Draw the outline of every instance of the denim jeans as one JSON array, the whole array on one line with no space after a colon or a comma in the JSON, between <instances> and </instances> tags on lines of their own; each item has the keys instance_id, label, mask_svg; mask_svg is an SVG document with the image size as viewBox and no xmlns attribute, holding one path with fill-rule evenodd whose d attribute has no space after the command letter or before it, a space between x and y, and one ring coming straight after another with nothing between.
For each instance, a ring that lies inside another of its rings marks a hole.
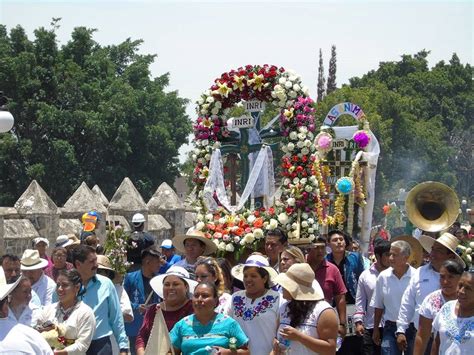
<instances>
[{"instance_id":1,"label":"denim jeans","mask_svg":"<svg viewBox=\"0 0 474 355\"><path fill-rule=\"evenodd\" d=\"M381 346L381 351L382 355L400 355L403 353L398 349L397 342L397 337L396 335L397 327L395 322L386 321L384 326L383 331ZM404 353L404 355L412 355L413 353L416 330L412 322L408 327L405 334L408 343L407 349Z\"/></svg>"}]
</instances>

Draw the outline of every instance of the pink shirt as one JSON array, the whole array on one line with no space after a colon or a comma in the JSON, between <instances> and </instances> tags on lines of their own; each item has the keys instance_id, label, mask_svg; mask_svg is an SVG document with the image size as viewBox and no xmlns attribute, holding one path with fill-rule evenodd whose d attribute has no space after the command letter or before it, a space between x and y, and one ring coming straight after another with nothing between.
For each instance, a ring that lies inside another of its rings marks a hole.
<instances>
[{"instance_id":1,"label":"pink shirt","mask_svg":"<svg viewBox=\"0 0 474 355\"><path fill-rule=\"evenodd\" d=\"M344 294L348 291L345 286L341 275L337 267L333 264L324 260L322 262L316 270L313 268L315 275L316 279L319 283L324 293L325 300L331 304L333 303L334 297L338 295Z\"/></svg>"}]
</instances>

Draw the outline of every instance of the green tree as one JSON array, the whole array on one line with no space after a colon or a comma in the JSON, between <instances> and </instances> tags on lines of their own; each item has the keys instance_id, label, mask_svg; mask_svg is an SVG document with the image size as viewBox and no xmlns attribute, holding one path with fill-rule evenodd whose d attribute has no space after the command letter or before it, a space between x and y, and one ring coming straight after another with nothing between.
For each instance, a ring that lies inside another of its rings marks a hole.
<instances>
[{"instance_id":1,"label":"green tree","mask_svg":"<svg viewBox=\"0 0 474 355\"><path fill-rule=\"evenodd\" d=\"M336 72L337 68L336 61L336 47L334 44L331 48L331 55L329 63L329 70L327 83L327 87L326 94L329 94L335 90L336 90Z\"/></svg>"},{"instance_id":2,"label":"green tree","mask_svg":"<svg viewBox=\"0 0 474 355\"><path fill-rule=\"evenodd\" d=\"M325 82L324 71L323 60L322 51L320 47L319 54L319 63L318 72L317 93L317 102L321 102L324 97L325 93Z\"/></svg>"},{"instance_id":3,"label":"green tree","mask_svg":"<svg viewBox=\"0 0 474 355\"><path fill-rule=\"evenodd\" d=\"M32 42L27 37L23 28L19 26L10 30L9 35L5 26L0 26L0 87L10 99L9 108L15 118L15 125L11 133L0 135L0 205L11 205L25 189L32 179L36 179L57 204L62 204L83 180L90 185L99 184L105 193L111 196L123 178L129 176L146 199L160 183L165 181L171 185L178 173L178 148L187 141L192 126L184 110L188 100L179 97L178 92L164 92L169 83L169 73L152 79L149 68L156 56L137 54L142 40L133 41L129 39L117 45L101 46L92 37L96 30L83 27L75 28L68 43L59 48L55 32L58 19L53 19L53 29L38 28L34 33L35 38Z\"/></svg>"},{"instance_id":4,"label":"green tree","mask_svg":"<svg viewBox=\"0 0 474 355\"><path fill-rule=\"evenodd\" d=\"M428 52L423 50L414 55L403 55L400 61L381 63L378 69L371 71L365 75L350 79L350 84L345 86L329 95L318 106L318 117L321 121L332 106L340 102L349 101L359 104L364 111L381 146L381 153L377 172L376 191L377 206L381 207L386 200L395 200L399 188L408 189L420 182L430 180L440 181L456 189L460 197L473 195L473 176L472 145L469 140L473 133L472 117L474 117L474 93L472 89L472 67L468 64L462 65L455 53L449 63L440 62L430 69L427 60ZM342 119L339 124L349 124Z\"/></svg>"}]
</instances>

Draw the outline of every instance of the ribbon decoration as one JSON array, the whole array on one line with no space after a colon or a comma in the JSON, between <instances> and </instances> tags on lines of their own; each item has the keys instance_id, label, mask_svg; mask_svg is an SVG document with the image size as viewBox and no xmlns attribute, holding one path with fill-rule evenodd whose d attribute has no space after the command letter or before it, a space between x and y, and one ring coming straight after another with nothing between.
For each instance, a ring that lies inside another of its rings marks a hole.
<instances>
[{"instance_id":1,"label":"ribbon decoration","mask_svg":"<svg viewBox=\"0 0 474 355\"><path fill-rule=\"evenodd\" d=\"M214 211L218 209L218 205L214 198L214 191L220 204L230 212L235 213L242 209L250 196L255 197L263 196L265 208L270 207L275 190L274 182L273 163L273 158L271 148L264 145L260 150L257 158L252 168L248 181L237 205L231 205L226 192L224 182L222 159L220 149L215 149L212 154L209 169L209 176L203 190L203 200L209 210Z\"/></svg>"}]
</instances>

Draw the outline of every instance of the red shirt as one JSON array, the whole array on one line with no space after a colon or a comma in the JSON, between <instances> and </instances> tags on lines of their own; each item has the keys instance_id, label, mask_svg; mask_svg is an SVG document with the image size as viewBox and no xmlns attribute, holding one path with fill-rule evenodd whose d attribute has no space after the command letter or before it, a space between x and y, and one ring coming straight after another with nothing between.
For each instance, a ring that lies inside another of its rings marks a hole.
<instances>
[{"instance_id":1,"label":"red shirt","mask_svg":"<svg viewBox=\"0 0 474 355\"><path fill-rule=\"evenodd\" d=\"M135 345L136 349L141 348L145 349L152 329L154 320L156 313L157 306L153 306L148 308L145 314L142 326L141 327L137 336ZM188 315L193 314L193 309L191 300L189 300L184 306L179 309L175 311L166 311L162 309L163 316L167 326L169 332L177 322L183 318Z\"/></svg>"},{"instance_id":2,"label":"red shirt","mask_svg":"<svg viewBox=\"0 0 474 355\"><path fill-rule=\"evenodd\" d=\"M311 265L315 274L315 278L319 283L324 293L325 300L331 304L334 300L334 296L344 294L348 291L345 286L340 272L337 267L333 264L325 260L324 259L317 269L316 269Z\"/></svg>"}]
</instances>

